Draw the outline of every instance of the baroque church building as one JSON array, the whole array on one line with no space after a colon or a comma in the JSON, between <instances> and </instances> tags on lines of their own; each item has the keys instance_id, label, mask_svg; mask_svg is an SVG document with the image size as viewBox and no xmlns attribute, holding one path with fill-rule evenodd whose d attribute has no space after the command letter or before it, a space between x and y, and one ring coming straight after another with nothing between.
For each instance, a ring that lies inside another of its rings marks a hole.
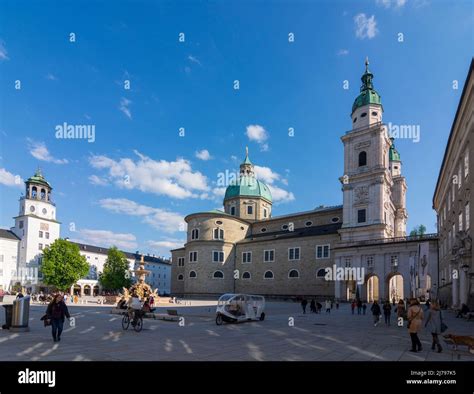
<instances>
[{"instance_id":1,"label":"baroque church building","mask_svg":"<svg viewBox=\"0 0 474 394\"><path fill-rule=\"evenodd\" d=\"M344 148L344 173L340 178L343 195L343 206L322 207L303 212L280 216L272 216L272 197L269 187L257 179L247 151L237 181L228 186L223 203L225 209L190 214L184 219L187 223L187 243L181 248L172 250L171 293L178 296L214 296L226 293L249 293L281 298L299 296L329 297L348 301L356 297L369 301L384 299L396 300L412 296L429 297L437 293L438 280L437 261L437 235L410 237L406 235L407 212L406 207L407 184L403 175L400 155L382 120L383 108L380 96L373 87L373 76L366 61L360 93L354 102L351 114L352 128L341 137ZM359 272L363 277L327 276L328 272Z\"/></svg>"}]
</instances>

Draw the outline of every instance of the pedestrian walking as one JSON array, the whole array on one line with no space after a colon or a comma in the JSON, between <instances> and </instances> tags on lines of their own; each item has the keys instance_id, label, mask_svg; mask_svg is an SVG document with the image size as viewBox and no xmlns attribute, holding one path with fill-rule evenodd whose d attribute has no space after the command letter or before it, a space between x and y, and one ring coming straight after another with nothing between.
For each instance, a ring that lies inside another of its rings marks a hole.
<instances>
[{"instance_id":1,"label":"pedestrian walking","mask_svg":"<svg viewBox=\"0 0 474 394\"><path fill-rule=\"evenodd\" d=\"M359 298L357 301L357 311L358 315L360 315L362 311L362 302Z\"/></svg>"},{"instance_id":2,"label":"pedestrian walking","mask_svg":"<svg viewBox=\"0 0 474 394\"><path fill-rule=\"evenodd\" d=\"M351 304L351 309L353 316L354 314L354 309L355 311L356 303L354 299Z\"/></svg>"},{"instance_id":3,"label":"pedestrian walking","mask_svg":"<svg viewBox=\"0 0 474 394\"><path fill-rule=\"evenodd\" d=\"M331 310L331 302L330 300L326 300L325 302L326 314L330 313L328 314L330 314Z\"/></svg>"},{"instance_id":4,"label":"pedestrian walking","mask_svg":"<svg viewBox=\"0 0 474 394\"><path fill-rule=\"evenodd\" d=\"M339 300L336 300L336 310L340 309L339 308Z\"/></svg>"},{"instance_id":5,"label":"pedestrian walking","mask_svg":"<svg viewBox=\"0 0 474 394\"><path fill-rule=\"evenodd\" d=\"M432 345L431 349L434 350L436 346L438 353L442 353L442 348L439 340L438 335L442 333L442 319L441 312L439 304L435 301L433 301L430 306L430 310L429 310L427 319L425 325L430 331L432 336Z\"/></svg>"},{"instance_id":6,"label":"pedestrian walking","mask_svg":"<svg viewBox=\"0 0 474 394\"><path fill-rule=\"evenodd\" d=\"M404 302L401 298L398 303L396 309L397 316L398 320L399 318L406 319L406 311Z\"/></svg>"},{"instance_id":7,"label":"pedestrian walking","mask_svg":"<svg viewBox=\"0 0 474 394\"><path fill-rule=\"evenodd\" d=\"M307 301L303 296L302 302L301 300L301 305L303 310L303 314L306 314L306 307L308 302Z\"/></svg>"},{"instance_id":8,"label":"pedestrian walking","mask_svg":"<svg viewBox=\"0 0 474 394\"><path fill-rule=\"evenodd\" d=\"M390 326L391 310L392 307L391 306L390 302L387 300L386 300L383 306L383 310L384 314L385 324L388 326Z\"/></svg>"},{"instance_id":9,"label":"pedestrian walking","mask_svg":"<svg viewBox=\"0 0 474 394\"><path fill-rule=\"evenodd\" d=\"M363 309L363 315L366 315L367 304L364 302L362 307Z\"/></svg>"},{"instance_id":10,"label":"pedestrian walking","mask_svg":"<svg viewBox=\"0 0 474 394\"><path fill-rule=\"evenodd\" d=\"M377 326L379 322L381 313L381 310L379 305L377 301L375 299L371 308L372 314L373 314L373 318L374 326Z\"/></svg>"},{"instance_id":11,"label":"pedestrian walking","mask_svg":"<svg viewBox=\"0 0 474 394\"><path fill-rule=\"evenodd\" d=\"M317 312L316 308L316 304L314 299L312 299L310 305L310 310L312 313L316 313Z\"/></svg>"},{"instance_id":12,"label":"pedestrian walking","mask_svg":"<svg viewBox=\"0 0 474 394\"><path fill-rule=\"evenodd\" d=\"M422 350L422 345L417 334L421 331L423 319L424 318L423 311L418 300L413 297L410 301L410 306L407 313L408 325L407 324L408 331L410 335L412 345L411 352L416 352Z\"/></svg>"},{"instance_id":13,"label":"pedestrian walking","mask_svg":"<svg viewBox=\"0 0 474 394\"><path fill-rule=\"evenodd\" d=\"M46 312L47 317L51 320L52 331L53 341L58 343L61 339L61 334L62 334L65 317L70 319L70 315L67 307L61 294L57 294L48 306Z\"/></svg>"}]
</instances>

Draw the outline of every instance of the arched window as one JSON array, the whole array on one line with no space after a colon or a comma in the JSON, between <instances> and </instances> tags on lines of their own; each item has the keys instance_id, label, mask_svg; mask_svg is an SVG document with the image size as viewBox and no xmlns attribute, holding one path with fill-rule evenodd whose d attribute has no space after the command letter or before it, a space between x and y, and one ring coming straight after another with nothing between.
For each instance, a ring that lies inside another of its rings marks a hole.
<instances>
[{"instance_id":1,"label":"arched window","mask_svg":"<svg viewBox=\"0 0 474 394\"><path fill-rule=\"evenodd\" d=\"M322 268L318 270L317 273L317 277L324 278L326 274L326 269L324 268Z\"/></svg>"},{"instance_id":2,"label":"arched window","mask_svg":"<svg viewBox=\"0 0 474 394\"><path fill-rule=\"evenodd\" d=\"M41 189L40 196L41 199L44 200L45 200L46 196L46 191L45 189Z\"/></svg>"},{"instance_id":3,"label":"arched window","mask_svg":"<svg viewBox=\"0 0 474 394\"><path fill-rule=\"evenodd\" d=\"M250 272L247 271L242 274L242 279L251 279L251 275Z\"/></svg>"},{"instance_id":4,"label":"arched window","mask_svg":"<svg viewBox=\"0 0 474 394\"><path fill-rule=\"evenodd\" d=\"M231 215L235 215L235 208L236 210L235 206L232 206L230 209L230 213Z\"/></svg>"},{"instance_id":5,"label":"arched window","mask_svg":"<svg viewBox=\"0 0 474 394\"><path fill-rule=\"evenodd\" d=\"M359 153L358 162L359 167L368 165L367 164L367 153L364 151L363 151Z\"/></svg>"},{"instance_id":6,"label":"arched window","mask_svg":"<svg viewBox=\"0 0 474 394\"><path fill-rule=\"evenodd\" d=\"M294 270L290 270L288 276L290 278L299 278L299 272L297 270L293 269Z\"/></svg>"},{"instance_id":7,"label":"arched window","mask_svg":"<svg viewBox=\"0 0 474 394\"><path fill-rule=\"evenodd\" d=\"M199 239L199 229L196 228L192 230L191 237L192 240L196 240Z\"/></svg>"},{"instance_id":8,"label":"arched window","mask_svg":"<svg viewBox=\"0 0 474 394\"><path fill-rule=\"evenodd\" d=\"M223 279L224 277L224 275L222 271L215 271L213 274L213 278L219 279Z\"/></svg>"},{"instance_id":9,"label":"arched window","mask_svg":"<svg viewBox=\"0 0 474 394\"><path fill-rule=\"evenodd\" d=\"M264 274L264 279L273 279L274 277L274 276L272 271L266 271Z\"/></svg>"},{"instance_id":10,"label":"arched window","mask_svg":"<svg viewBox=\"0 0 474 394\"><path fill-rule=\"evenodd\" d=\"M190 271L189 276L189 278L196 278L197 276L196 272L194 271Z\"/></svg>"},{"instance_id":11,"label":"arched window","mask_svg":"<svg viewBox=\"0 0 474 394\"><path fill-rule=\"evenodd\" d=\"M178 281L183 281L184 279L184 275L183 274L179 274L177 278Z\"/></svg>"},{"instance_id":12,"label":"arched window","mask_svg":"<svg viewBox=\"0 0 474 394\"><path fill-rule=\"evenodd\" d=\"M30 197L35 198L37 197L37 190L36 186L33 186L32 189L32 196Z\"/></svg>"}]
</instances>

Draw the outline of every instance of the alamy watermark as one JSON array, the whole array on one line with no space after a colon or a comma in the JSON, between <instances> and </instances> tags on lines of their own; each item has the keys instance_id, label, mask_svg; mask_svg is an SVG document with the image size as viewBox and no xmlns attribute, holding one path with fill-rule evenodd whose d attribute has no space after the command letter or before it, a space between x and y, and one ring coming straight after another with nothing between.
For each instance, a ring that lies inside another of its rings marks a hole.
<instances>
[{"instance_id":1,"label":"alamy watermark","mask_svg":"<svg viewBox=\"0 0 474 394\"><path fill-rule=\"evenodd\" d=\"M55 137L58 139L86 139L90 143L95 142L95 125L74 125L64 122L64 123L56 126L55 129L56 130Z\"/></svg>"},{"instance_id":2,"label":"alamy watermark","mask_svg":"<svg viewBox=\"0 0 474 394\"><path fill-rule=\"evenodd\" d=\"M335 263L332 267L327 267L325 270L325 275L324 277L326 281L356 281L360 285L364 284L365 272L365 267L337 267Z\"/></svg>"},{"instance_id":3,"label":"alamy watermark","mask_svg":"<svg viewBox=\"0 0 474 394\"><path fill-rule=\"evenodd\" d=\"M411 139L414 143L418 143L420 140L420 125L395 125L390 122L386 125L388 134L390 138L401 139Z\"/></svg>"}]
</instances>

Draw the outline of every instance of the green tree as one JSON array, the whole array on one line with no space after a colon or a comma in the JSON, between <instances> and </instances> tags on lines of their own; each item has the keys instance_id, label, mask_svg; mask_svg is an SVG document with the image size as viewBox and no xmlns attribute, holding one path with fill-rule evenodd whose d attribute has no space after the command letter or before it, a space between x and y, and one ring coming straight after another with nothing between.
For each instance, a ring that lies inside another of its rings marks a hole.
<instances>
[{"instance_id":1,"label":"green tree","mask_svg":"<svg viewBox=\"0 0 474 394\"><path fill-rule=\"evenodd\" d=\"M103 272L99 275L99 280L104 289L112 291L122 289L123 287L127 288L131 286L131 281L129 273L129 263L124 253L117 249L118 248L114 246L109 249L107 259L104 265Z\"/></svg>"},{"instance_id":2,"label":"green tree","mask_svg":"<svg viewBox=\"0 0 474 394\"><path fill-rule=\"evenodd\" d=\"M63 291L68 290L78 280L86 276L89 271L89 266L85 257L80 254L78 245L72 243L66 240L60 239L56 239L53 244L45 249L43 253L43 260L41 268L44 283L57 289Z\"/></svg>"},{"instance_id":3,"label":"green tree","mask_svg":"<svg viewBox=\"0 0 474 394\"><path fill-rule=\"evenodd\" d=\"M410 236L423 236L426 232L426 227L422 224L420 224L420 225L416 227L410 232Z\"/></svg>"}]
</instances>

